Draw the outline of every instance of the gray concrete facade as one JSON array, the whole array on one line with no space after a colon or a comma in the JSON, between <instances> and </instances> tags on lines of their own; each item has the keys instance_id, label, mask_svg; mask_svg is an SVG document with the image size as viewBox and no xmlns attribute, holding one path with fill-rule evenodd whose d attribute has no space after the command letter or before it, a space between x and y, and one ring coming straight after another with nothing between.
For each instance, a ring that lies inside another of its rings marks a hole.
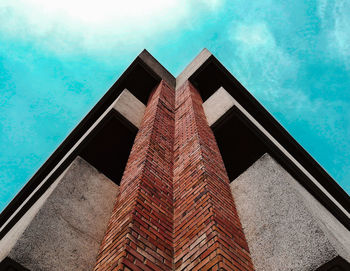
<instances>
[{"instance_id":1,"label":"gray concrete facade","mask_svg":"<svg viewBox=\"0 0 350 271\"><path fill-rule=\"evenodd\" d=\"M340 270L331 268L340 261L350 261L350 233L336 217L337 213L332 210L332 205L319 202L296 180L269 155L265 154L231 184L231 188L251 252L252 257L256 270L320 270ZM8 230L0 241L0 262L7 257L17 262L30 270L92 270L116 198L119 192L118 186L85 161L78 157L55 181L33 205L26 210L16 223ZM215 127L215 123L231 109L240 112L310 180L325 196L350 218L350 215L338 201L339 197L334 196L322 186L317 176L311 174L279 142L284 142L268 132L268 128L260 124L252 115L234 97L232 90L228 88L231 94L221 87L202 104L210 127ZM60 159L44 177L36 180L35 190L26 196L0 230L4 229L6 225L35 194L35 193L73 153L77 155L79 146L106 116L114 110L119 113L134 126L139 128L146 106L128 90L124 89L117 98L108 100L108 109L104 108L98 118L93 120L93 124L82 131L82 136L73 142L69 151L60 151ZM175 78L152 56L145 49L139 56L137 67L143 66L155 81L160 78L176 89L182 86L202 66L209 60L212 66L215 59L207 49L203 49L197 57ZM119 84L118 93L126 86ZM194 85L197 79L193 78Z\"/></svg>"},{"instance_id":2,"label":"gray concrete facade","mask_svg":"<svg viewBox=\"0 0 350 271\"><path fill-rule=\"evenodd\" d=\"M310 182L317 186L317 188L321 190L324 195L329 200L339 208L343 213L346 216L350 219L350 213L339 203L337 199L332 196L320 183L297 159L280 144L278 140L267 131L253 116L222 87L221 87L215 92L203 103L203 107L207 118L208 123L211 127L218 120L226 114L231 108L235 107L239 111L261 132L298 168L302 173L306 175Z\"/></svg>"},{"instance_id":3,"label":"gray concrete facade","mask_svg":"<svg viewBox=\"0 0 350 271\"><path fill-rule=\"evenodd\" d=\"M203 104L203 107L209 126L213 125L216 121L220 119L229 109L233 107L235 102L232 96L222 87L220 87L217 91L210 96Z\"/></svg>"},{"instance_id":4,"label":"gray concrete facade","mask_svg":"<svg viewBox=\"0 0 350 271\"><path fill-rule=\"evenodd\" d=\"M175 88L176 82L176 80L171 73L166 70L147 50L143 50L139 55L139 58L142 59L143 62L148 65L149 68L155 73L170 86L174 88Z\"/></svg>"},{"instance_id":5,"label":"gray concrete facade","mask_svg":"<svg viewBox=\"0 0 350 271\"><path fill-rule=\"evenodd\" d=\"M271 271L278 270L314 270L340 256L350 262L350 232L322 205L269 155L265 154L248 169L231 183L231 188L251 253L256 270L267 270Z\"/></svg>"},{"instance_id":6,"label":"gray concrete facade","mask_svg":"<svg viewBox=\"0 0 350 271\"><path fill-rule=\"evenodd\" d=\"M81 158L77 157L59 181L59 182L13 247L7 256L8 257L30 270L58 270L62 271L67 270L92 270L97 256L99 247L107 227L108 221L118 193L119 193L119 187Z\"/></svg>"},{"instance_id":7,"label":"gray concrete facade","mask_svg":"<svg viewBox=\"0 0 350 271\"><path fill-rule=\"evenodd\" d=\"M208 58L212 55L209 50L208 51L205 47L191 62L188 66L186 66L184 70L176 77L176 89L180 88L190 77L190 76L196 72L198 68L202 66Z\"/></svg>"},{"instance_id":8,"label":"gray concrete facade","mask_svg":"<svg viewBox=\"0 0 350 271\"><path fill-rule=\"evenodd\" d=\"M136 127L139 128L140 125L143 118L144 113L146 106L134 96L131 92L126 89L118 96L118 97L115 102L113 108L117 111L122 115Z\"/></svg>"},{"instance_id":9,"label":"gray concrete facade","mask_svg":"<svg viewBox=\"0 0 350 271\"><path fill-rule=\"evenodd\" d=\"M11 250L15 245L17 241L36 215L47 199L49 197L60 181L65 175L69 167L55 180L55 181L45 192L21 218L11 229L0 241L0 263L8 255Z\"/></svg>"}]
</instances>

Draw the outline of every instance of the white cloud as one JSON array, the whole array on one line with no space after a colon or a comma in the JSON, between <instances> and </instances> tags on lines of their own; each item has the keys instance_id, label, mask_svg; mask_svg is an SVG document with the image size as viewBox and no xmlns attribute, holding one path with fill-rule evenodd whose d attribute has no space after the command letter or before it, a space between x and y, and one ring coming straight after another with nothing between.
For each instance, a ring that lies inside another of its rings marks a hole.
<instances>
[{"instance_id":1,"label":"white cloud","mask_svg":"<svg viewBox=\"0 0 350 271\"><path fill-rule=\"evenodd\" d=\"M327 41L329 48L329 52L331 56L340 59L350 71L350 15L350 2L343 0L334 1L324 0L318 0L318 15L321 20L322 25L327 37Z\"/></svg>"},{"instance_id":2,"label":"white cloud","mask_svg":"<svg viewBox=\"0 0 350 271\"><path fill-rule=\"evenodd\" d=\"M212 9L213 10L217 9L218 8L223 5L224 1L222 0L202 0L198 1L198 2Z\"/></svg>"},{"instance_id":3,"label":"white cloud","mask_svg":"<svg viewBox=\"0 0 350 271\"><path fill-rule=\"evenodd\" d=\"M246 83L249 89L254 89L259 93L255 93L260 96L263 94L265 99L273 100L278 96L282 88L281 85L286 79L293 79L296 77L298 68L298 61L294 59L281 48L277 44L274 36L265 23L261 22L253 24L246 24L232 25L229 34L236 50L235 66L240 70L242 75L245 75L243 79Z\"/></svg>"},{"instance_id":4,"label":"white cloud","mask_svg":"<svg viewBox=\"0 0 350 271\"><path fill-rule=\"evenodd\" d=\"M275 43L273 37L267 27L264 23L257 23L259 24L247 25L238 25L238 26L234 31L233 35L235 40L236 40L244 44L244 46L254 47L271 46L275 46Z\"/></svg>"},{"instance_id":5,"label":"white cloud","mask_svg":"<svg viewBox=\"0 0 350 271\"><path fill-rule=\"evenodd\" d=\"M318 0L317 11L318 15L322 21L323 19L324 21L326 14L327 7L328 3L328 0Z\"/></svg>"},{"instance_id":6,"label":"white cloud","mask_svg":"<svg viewBox=\"0 0 350 271\"><path fill-rule=\"evenodd\" d=\"M345 63L348 68L350 68L350 11L350 3L347 1L337 1L333 11L335 23L334 26L334 32L332 33L334 38L334 42L333 44L338 51L339 55L344 58Z\"/></svg>"},{"instance_id":7,"label":"white cloud","mask_svg":"<svg viewBox=\"0 0 350 271\"><path fill-rule=\"evenodd\" d=\"M106 50L112 52L116 50L126 50L138 46L160 34L178 27L191 27L195 16L198 11L212 11L219 7L222 0L187 1L183 0L151 0L147 1L137 0L118 1L114 0L15 0L5 0L0 3L0 31L8 37L32 41L41 46L58 53L70 53L78 50L97 51L102 52Z\"/></svg>"},{"instance_id":8,"label":"white cloud","mask_svg":"<svg viewBox=\"0 0 350 271\"><path fill-rule=\"evenodd\" d=\"M233 46L235 49L235 54L232 66L235 73L240 75L242 82L259 100L268 105L271 112L278 112L283 114L284 118L292 123L295 121L305 121L316 130L321 132L328 140L336 145L340 135L345 132L340 127L350 132L350 123L344 123L343 113L349 112L347 102L339 101L331 101L321 98L313 98L311 95L312 90L299 89L294 83L287 83L298 81L299 59L291 55L281 46L280 47L273 34L264 22L258 22L253 24L236 24L231 26L229 33Z\"/></svg>"}]
</instances>

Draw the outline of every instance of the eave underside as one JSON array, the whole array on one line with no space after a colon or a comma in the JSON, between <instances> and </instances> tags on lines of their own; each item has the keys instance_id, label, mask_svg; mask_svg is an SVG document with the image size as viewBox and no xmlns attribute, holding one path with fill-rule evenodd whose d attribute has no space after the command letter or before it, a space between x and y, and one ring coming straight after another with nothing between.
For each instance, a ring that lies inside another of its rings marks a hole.
<instances>
[{"instance_id":1,"label":"eave underside","mask_svg":"<svg viewBox=\"0 0 350 271\"><path fill-rule=\"evenodd\" d=\"M188 80L198 89L204 102L218 89L223 86L231 96L237 101L319 182L346 211L350 213L350 199L347 194L335 181L293 138L273 117L232 75L209 51L203 50L197 58L176 79L146 51L142 52L131 64L115 83L40 168L10 203L0 215L0 239L4 236L77 156L83 153L89 141L94 141L93 136L98 134L98 129L102 130L101 126L93 130L90 137L81 143L72 151L72 149L82 137L126 88L142 103L147 104L148 96L161 80L165 80L170 85L174 87ZM284 166L298 181L305 188L316 198L346 227L350 229L350 217L337 207L332 200L328 197L302 172L267 138L259 132L255 125L237 110L232 108L212 126L214 133L222 135L233 133L232 122L239 121L241 125L261 142L258 147L247 144L247 148L255 148L264 152L268 152ZM121 127L125 127L125 134L136 135L137 128L116 113L113 117ZM223 153L224 163L231 163L233 158ZM90 153L85 155L93 157L94 149ZM108 118L112 118L109 113ZM50 178L46 178L50 174Z\"/></svg>"}]
</instances>

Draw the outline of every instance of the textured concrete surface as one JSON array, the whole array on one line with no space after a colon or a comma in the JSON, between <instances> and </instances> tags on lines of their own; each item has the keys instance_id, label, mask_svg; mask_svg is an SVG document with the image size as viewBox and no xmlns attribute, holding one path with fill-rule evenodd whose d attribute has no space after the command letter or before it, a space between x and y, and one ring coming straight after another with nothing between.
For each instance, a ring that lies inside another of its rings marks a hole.
<instances>
[{"instance_id":1,"label":"textured concrete surface","mask_svg":"<svg viewBox=\"0 0 350 271\"><path fill-rule=\"evenodd\" d=\"M350 232L331 214L320 204L294 179L274 160L266 153L246 171L231 183L231 188L246 236L256 270L314 270L328 262L339 255L348 260L350 248L349 244Z\"/></svg>"},{"instance_id":2,"label":"textured concrete surface","mask_svg":"<svg viewBox=\"0 0 350 271\"><path fill-rule=\"evenodd\" d=\"M180 88L196 70L212 55L205 47L195 58L177 77L176 80L176 89Z\"/></svg>"},{"instance_id":3,"label":"textured concrete surface","mask_svg":"<svg viewBox=\"0 0 350 271\"><path fill-rule=\"evenodd\" d=\"M297 182L294 182L294 188L299 192L303 199L304 203L310 211L313 216L317 219L317 221L327 236L329 240L335 248L341 257L350 262L350 232L318 201L305 189Z\"/></svg>"},{"instance_id":4,"label":"textured concrete surface","mask_svg":"<svg viewBox=\"0 0 350 271\"><path fill-rule=\"evenodd\" d=\"M136 126L138 129L140 125L145 111L146 106L134 96L131 92L126 89L118 96L118 97L115 102L113 108L121 114L135 126Z\"/></svg>"},{"instance_id":5,"label":"textured concrete surface","mask_svg":"<svg viewBox=\"0 0 350 271\"><path fill-rule=\"evenodd\" d=\"M222 87L221 87L214 93L203 103L203 107L209 126L213 125L216 121L226 113L234 104L234 100L232 96Z\"/></svg>"},{"instance_id":6,"label":"textured concrete surface","mask_svg":"<svg viewBox=\"0 0 350 271\"><path fill-rule=\"evenodd\" d=\"M48 198L8 255L7 256L31 270L90 270L93 268L98 251L100 243L103 237L119 188L117 185L104 176L82 159L78 157L72 164L55 189Z\"/></svg>"},{"instance_id":7,"label":"textured concrete surface","mask_svg":"<svg viewBox=\"0 0 350 271\"><path fill-rule=\"evenodd\" d=\"M11 229L0 241L0 262L7 256L21 235L31 222L42 206L47 199L60 181L66 173L69 168L69 166L57 179L45 192L33 205L22 217Z\"/></svg>"}]
</instances>

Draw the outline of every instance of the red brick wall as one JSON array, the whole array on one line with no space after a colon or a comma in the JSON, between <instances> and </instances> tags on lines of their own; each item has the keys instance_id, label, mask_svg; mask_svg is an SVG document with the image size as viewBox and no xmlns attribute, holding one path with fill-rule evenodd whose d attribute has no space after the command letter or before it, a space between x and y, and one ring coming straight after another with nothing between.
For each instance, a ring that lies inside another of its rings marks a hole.
<instances>
[{"instance_id":1,"label":"red brick wall","mask_svg":"<svg viewBox=\"0 0 350 271\"><path fill-rule=\"evenodd\" d=\"M175 270L253 270L248 248L230 190L228 177L218 148L213 133L208 124L203 110L201 97L198 92L188 81L176 92L175 109L174 182L174 258Z\"/></svg>"},{"instance_id":2,"label":"red brick wall","mask_svg":"<svg viewBox=\"0 0 350 271\"><path fill-rule=\"evenodd\" d=\"M155 91L151 94L141 126L137 135L121 182L120 194L111 217L108 228L101 246L95 269L93 270L171 270L173 257L172 242L173 201L172 172L174 125L174 90L170 88L162 81Z\"/></svg>"},{"instance_id":3,"label":"red brick wall","mask_svg":"<svg viewBox=\"0 0 350 271\"><path fill-rule=\"evenodd\" d=\"M142 123L137 135L121 182L120 195L116 203L97 261L95 270L237 270L253 270L246 242L230 190L228 177L215 139L204 114L201 97L195 88L188 82L176 92L162 81L150 97Z\"/></svg>"}]
</instances>

